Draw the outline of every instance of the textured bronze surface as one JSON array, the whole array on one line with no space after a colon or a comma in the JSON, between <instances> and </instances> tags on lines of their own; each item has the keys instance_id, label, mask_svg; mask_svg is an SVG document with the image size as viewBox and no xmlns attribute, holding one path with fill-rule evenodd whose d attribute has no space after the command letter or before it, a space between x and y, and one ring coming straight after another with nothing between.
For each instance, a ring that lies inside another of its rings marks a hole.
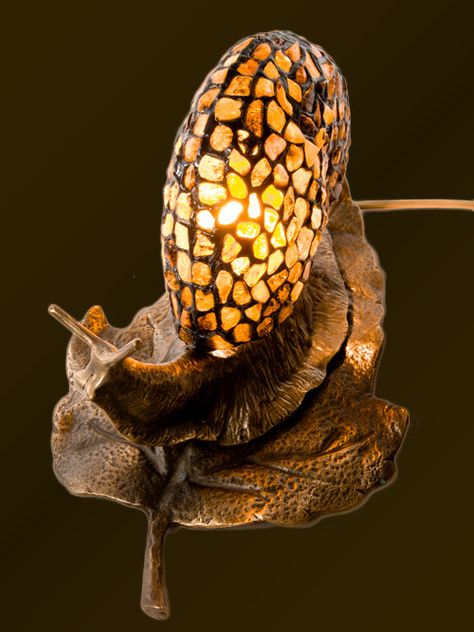
<instances>
[{"instance_id":1,"label":"textured bronze surface","mask_svg":"<svg viewBox=\"0 0 474 632\"><path fill-rule=\"evenodd\" d=\"M260 340L243 346L231 358L216 358L186 349L176 334L167 295L139 313L127 329L110 328L100 308L91 308L82 324L99 337L88 345L74 335L68 349L67 370L73 387L56 407L52 440L55 473L71 494L107 498L145 511L149 521L141 606L150 617L165 618L169 612L164 576L163 543L168 527L178 525L196 528L238 527L261 524L290 526L307 524L323 516L353 509L392 478L395 472L394 457L402 441L408 419L407 411L373 396L377 364L383 341L384 279L375 254L365 240L360 210L352 203L347 186L339 203L333 209L308 281L294 313L280 328ZM137 351L134 340L138 337L143 342ZM176 410L177 424L171 423ZM122 361L126 353L135 355Z\"/></svg>"}]
</instances>

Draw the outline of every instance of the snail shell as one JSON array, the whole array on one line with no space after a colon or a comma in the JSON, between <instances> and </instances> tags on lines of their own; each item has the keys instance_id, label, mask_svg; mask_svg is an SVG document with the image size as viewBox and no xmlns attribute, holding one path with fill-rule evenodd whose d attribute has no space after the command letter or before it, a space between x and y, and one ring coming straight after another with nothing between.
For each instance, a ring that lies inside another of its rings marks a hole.
<instances>
[{"instance_id":1,"label":"snail shell","mask_svg":"<svg viewBox=\"0 0 474 632\"><path fill-rule=\"evenodd\" d=\"M179 336L187 344L210 351L229 352L239 345L265 336L289 316L309 276L311 267L331 205L339 198L347 163L350 140L350 113L345 80L332 59L323 49L288 31L273 31L246 38L230 49L206 78L195 96L189 113L178 132L164 193L164 210L161 230L165 279Z\"/></svg>"}]
</instances>

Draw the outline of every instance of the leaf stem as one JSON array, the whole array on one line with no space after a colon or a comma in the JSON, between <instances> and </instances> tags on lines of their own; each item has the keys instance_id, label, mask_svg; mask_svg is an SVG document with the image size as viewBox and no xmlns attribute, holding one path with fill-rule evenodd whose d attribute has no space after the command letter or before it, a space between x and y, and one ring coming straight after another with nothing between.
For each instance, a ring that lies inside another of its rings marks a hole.
<instances>
[{"instance_id":1,"label":"leaf stem","mask_svg":"<svg viewBox=\"0 0 474 632\"><path fill-rule=\"evenodd\" d=\"M164 550L164 542L168 525L167 517L162 515L148 514L148 530L145 554L142 585L141 606L144 613L153 618L159 620L168 619L170 612L168 597L165 579Z\"/></svg>"}]
</instances>

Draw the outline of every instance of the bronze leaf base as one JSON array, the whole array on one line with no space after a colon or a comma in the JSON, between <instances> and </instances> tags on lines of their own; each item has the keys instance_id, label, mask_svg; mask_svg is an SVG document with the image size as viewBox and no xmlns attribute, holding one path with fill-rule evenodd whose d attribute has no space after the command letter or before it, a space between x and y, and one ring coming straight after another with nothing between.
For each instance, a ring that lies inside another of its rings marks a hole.
<instances>
[{"instance_id":1,"label":"bronze leaf base","mask_svg":"<svg viewBox=\"0 0 474 632\"><path fill-rule=\"evenodd\" d=\"M163 424L162 443L125 431L100 395L108 378L103 366L91 366L91 350L78 336L73 336L68 350L67 369L71 382L70 392L56 405L52 441L55 472L60 482L74 495L106 498L145 511L149 525L145 557L141 609L152 618L163 619L169 616L163 553L165 535L170 527L213 528L254 526L262 524L284 526L307 525L324 516L352 510L395 477L395 456L402 442L408 422L407 410L374 397L376 370L383 342L384 276L374 252L365 239L361 211L352 201L347 188L342 200L333 210L315 261L312 280L314 321L325 325L311 329L312 341L304 362L294 368L297 379L282 382L283 401L286 383L295 409L283 419L271 415L272 399L267 400L268 425L249 430L243 441L235 431L239 417L232 409L225 414L236 419L227 427L223 421L209 429L203 419L187 419L173 435L173 423ZM149 364L171 362L184 351L169 317L168 296L162 296L153 306L140 311L128 328L112 329L100 308L91 308L81 324L109 344L110 350L125 349L119 360L129 354ZM267 387L244 381L234 406L242 406L243 389L246 385L249 399ZM231 374L216 381L215 396L233 378ZM120 383L108 381L108 400L113 396ZM262 370L271 377L274 368L269 358ZM240 361L243 367L251 360L243 354ZM292 345L290 335L278 344ZM212 381L206 392L212 401ZM139 351L134 339L138 337L142 341Z\"/></svg>"}]
</instances>

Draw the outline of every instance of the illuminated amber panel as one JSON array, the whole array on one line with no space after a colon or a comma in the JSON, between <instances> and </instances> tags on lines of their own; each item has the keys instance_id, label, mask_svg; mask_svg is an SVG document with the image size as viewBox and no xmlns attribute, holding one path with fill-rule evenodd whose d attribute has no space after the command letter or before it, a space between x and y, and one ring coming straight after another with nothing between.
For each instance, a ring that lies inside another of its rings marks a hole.
<instances>
[{"instance_id":1,"label":"illuminated amber panel","mask_svg":"<svg viewBox=\"0 0 474 632\"><path fill-rule=\"evenodd\" d=\"M180 223L176 223L175 228L175 237L176 245L180 248L185 250L189 250L189 241L188 228Z\"/></svg>"},{"instance_id":2,"label":"illuminated amber panel","mask_svg":"<svg viewBox=\"0 0 474 632\"><path fill-rule=\"evenodd\" d=\"M245 39L241 42L232 47L232 52L236 53L241 51L245 48L252 42L254 38L252 36Z\"/></svg>"},{"instance_id":3,"label":"illuminated amber panel","mask_svg":"<svg viewBox=\"0 0 474 632\"><path fill-rule=\"evenodd\" d=\"M292 121L290 121L287 126L284 134L284 138L290 142L299 144L304 142L305 138L300 128Z\"/></svg>"},{"instance_id":4,"label":"illuminated amber panel","mask_svg":"<svg viewBox=\"0 0 474 632\"><path fill-rule=\"evenodd\" d=\"M263 336L268 334L269 333L270 333L273 328L273 319L269 317L266 317L257 327L257 332L259 336Z\"/></svg>"},{"instance_id":5,"label":"illuminated amber panel","mask_svg":"<svg viewBox=\"0 0 474 632\"><path fill-rule=\"evenodd\" d=\"M297 242L299 257L301 260L305 260L309 255L309 253L314 234L312 230L306 227L303 227L298 235Z\"/></svg>"},{"instance_id":6,"label":"illuminated amber panel","mask_svg":"<svg viewBox=\"0 0 474 632\"><path fill-rule=\"evenodd\" d=\"M258 303L253 305L245 310L245 315L250 319L257 322L260 320L262 309L262 303Z\"/></svg>"},{"instance_id":7,"label":"illuminated amber panel","mask_svg":"<svg viewBox=\"0 0 474 632\"><path fill-rule=\"evenodd\" d=\"M233 270L235 274L240 275L246 272L248 269L250 265L250 261L248 257L240 257L236 259L231 263L231 265Z\"/></svg>"},{"instance_id":8,"label":"illuminated amber panel","mask_svg":"<svg viewBox=\"0 0 474 632\"><path fill-rule=\"evenodd\" d=\"M238 66L238 71L241 75L254 76L259 66L258 62L253 59L249 59Z\"/></svg>"},{"instance_id":9,"label":"illuminated amber panel","mask_svg":"<svg viewBox=\"0 0 474 632\"><path fill-rule=\"evenodd\" d=\"M269 248L268 239L266 234L262 233L255 240L253 244L253 251L255 258L265 260L268 256L269 252Z\"/></svg>"},{"instance_id":10,"label":"illuminated amber panel","mask_svg":"<svg viewBox=\"0 0 474 632\"><path fill-rule=\"evenodd\" d=\"M304 285L301 281L298 281L294 286L292 290L291 291L291 299L294 304L300 295Z\"/></svg>"},{"instance_id":11,"label":"illuminated amber panel","mask_svg":"<svg viewBox=\"0 0 474 632\"><path fill-rule=\"evenodd\" d=\"M258 137L261 137L263 133L263 110L264 108L263 101L259 100L254 100L248 107L245 120L245 124L248 129L254 134Z\"/></svg>"},{"instance_id":12,"label":"illuminated amber panel","mask_svg":"<svg viewBox=\"0 0 474 632\"><path fill-rule=\"evenodd\" d=\"M246 222L241 222L237 224L237 228L236 232L238 236L247 239L254 239L260 232L260 226L257 222L251 221L244 221Z\"/></svg>"},{"instance_id":13,"label":"illuminated amber panel","mask_svg":"<svg viewBox=\"0 0 474 632\"><path fill-rule=\"evenodd\" d=\"M199 150L201 143L201 139L196 137L191 137L185 142L184 155L184 160L188 162L193 162L195 159Z\"/></svg>"},{"instance_id":14,"label":"illuminated amber panel","mask_svg":"<svg viewBox=\"0 0 474 632\"><path fill-rule=\"evenodd\" d=\"M208 285L211 280L211 272L210 267L206 263L200 262L195 262L192 266L192 282L198 285Z\"/></svg>"},{"instance_id":15,"label":"illuminated amber panel","mask_svg":"<svg viewBox=\"0 0 474 632\"><path fill-rule=\"evenodd\" d=\"M288 57L294 62L298 61L301 57L301 51L299 45L295 43L289 47L285 52Z\"/></svg>"},{"instance_id":16,"label":"illuminated amber panel","mask_svg":"<svg viewBox=\"0 0 474 632\"><path fill-rule=\"evenodd\" d=\"M274 83L270 80L262 77L257 80L255 88L255 96L260 98L261 97L270 97L274 96Z\"/></svg>"},{"instance_id":17,"label":"illuminated amber panel","mask_svg":"<svg viewBox=\"0 0 474 632\"><path fill-rule=\"evenodd\" d=\"M281 303L285 303L289 296L290 292L290 286L288 283L284 283L286 284L278 291L278 297Z\"/></svg>"},{"instance_id":18,"label":"illuminated amber panel","mask_svg":"<svg viewBox=\"0 0 474 632\"><path fill-rule=\"evenodd\" d=\"M204 182L199 184L199 198L202 203L208 205L213 205L219 202L224 201L227 197L227 192L226 188L221 185Z\"/></svg>"},{"instance_id":19,"label":"illuminated amber panel","mask_svg":"<svg viewBox=\"0 0 474 632\"><path fill-rule=\"evenodd\" d=\"M191 165L186 168L184 178L184 184L187 189L191 190L195 185L195 176L194 167L195 166Z\"/></svg>"},{"instance_id":20,"label":"illuminated amber panel","mask_svg":"<svg viewBox=\"0 0 474 632\"><path fill-rule=\"evenodd\" d=\"M296 238L300 228L300 224L297 218L293 218L289 224L286 231L287 240L289 244L290 244L295 241Z\"/></svg>"},{"instance_id":21,"label":"illuminated amber panel","mask_svg":"<svg viewBox=\"0 0 474 632\"><path fill-rule=\"evenodd\" d=\"M223 338L219 335L214 335L209 338L209 342L211 346L214 350L221 351L228 351L233 349L233 345L228 342Z\"/></svg>"},{"instance_id":22,"label":"illuminated amber panel","mask_svg":"<svg viewBox=\"0 0 474 632\"><path fill-rule=\"evenodd\" d=\"M252 77L246 76L242 76L236 75L231 81L225 92L226 95L235 96L246 96L250 95L251 86L252 82Z\"/></svg>"},{"instance_id":23,"label":"illuminated amber panel","mask_svg":"<svg viewBox=\"0 0 474 632\"><path fill-rule=\"evenodd\" d=\"M223 180L224 174L224 161L209 155L205 155L200 159L198 170L201 177L205 179L214 182L218 182Z\"/></svg>"},{"instance_id":24,"label":"illuminated amber panel","mask_svg":"<svg viewBox=\"0 0 474 632\"><path fill-rule=\"evenodd\" d=\"M281 153L285 150L287 144L285 140L280 136L276 134L272 133L266 140L264 145L265 151L271 160L276 160Z\"/></svg>"},{"instance_id":25,"label":"illuminated amber panel","mask_svg":"<svg viewBox=\"0 0 474 632\"><path fill-rule=\"evenodd\" d=\"M182 289L181 294L181 302L183 306L184 307L188 309L192 308L193 300L193 296L191 290L189 287L190 286L186 286Z\"/></svg>"},{"instance_id":26,"label":"illuminated amber panel","mask_svg":"<svg viewBox=\"0 0 474 632\"><path fill-rule=\"evenodd\" d=\"M187 283L191 282L191 262L189 256L185 252L179 251L177 255L177 270L179 275L182 280Z\"/></svg>"},{"instance_id":27,"label":"illuminated amber panel","mask_svg":"<svg viewBox=\"0 0 474 632\"><path fill-rule=\"evenodd\" d=\"M269 185L264 191L262 195L262 199L264 203L269 205L273 207L274 209L278 210L281 206L283 202L284 196L282 192L274 187L273 185Z\"/></svg>"},{"instance_id":28,"label":"illuminated amber panel","mask_svg":"<svg viewBox=\"0 0 474 632\"><path fill-rule=\"evenodd\" d=\"M289 305L284 307L279 314L279 315L278 319L280 324L286 320L292 313L294 308L293 309L293 305Z\"/></svg>"},{"instance_id":29,"label":"illuminated amber panel","mask_svg":"<svg viewBox=\"0 0 474 632\"><path fill-rule=\"evenodd\" d=\"M271 238L271 244L276 248L282 247L286 245L286 237L284 228L282 223L280 221L276 227L274 232Z\"/></svg>"},{"instance_id":30,"label":"illuminated amber panel","mask_svg":"<svg viewBox=\"0 0 474 632\"><path fill-rule=\"evenodd\" d=\"M243 342L247 342L251 340L252 334L252 330L250 324L243 323L236 326L233 332L234 337L235 341L240 343Z\"/></svg>"},{"instance_id":31,"label":"illuminated amber panel","mask_svg":"<svg viewBox=\"0 0 474 632\"><path fill-rule=\"evenodd\" d=\"M299 197L295 202L294 213L299 222L299 226L302 226L306 220L309 216L309 205L307 201L303 198Z\"/></svg>"},{"instance_id":32,"label":"illuminated amber panel","mask_svg":"<svg viewBox=\"0 0 474 632\"><path fill-rule=\"evenodd\" d=\"M238 53L229 57L225 60L224 65L227 67L231 65L237 61L239 57Z\"/></svg>"},{"instance_id":33,"label":"illuminated amber panel","mask_svg":"<svg viewBox=\"0 0 474 632\"><path fill-rule=\"evenodd\" d=\"M335 117L335 115L332 109L326 105L325 105L323 114L323 118L326 124L326 125L330 125L333 121Z\"/></svg>"},{"instance_id":34,"label":"illuminated amber panel","mask_svg":"<svg viewBox=\"0 0 474 632\"><path fill-rule=\"evenodd\" d=\"M276 310L280 308L280 304L275 298L271 298L264 311L263 314L264 317L273 314Z\"/></svg>"},{"instance_id":35,"label":"illuminated amber panel","mask_svg":"<svg viewBox=\"0 0 474 632\"><path fill-rule=\"evenodd\" d=\"M226 78L228 72L228 68L224 68L218 70L211 75L211 81L214 83L219 84L223 83Z\"/></svg>"},{"instance_id":36,"label":"illuminated amber panel","mask_svg":"<svg viewBox=\"0 0 474 632\"><path fill-rule=\"evenodd\" d=\"M274 183L276 187L284 188L288 185L289 179L288 174L282 164L277 164L273 172Z\"/></svg>"},{"instance_id":37,"label":"illuminated amber panel","mask_svg":"<svg viewBox=\"0 0 474 632\"><path fill-rule=\"evenodd\" d=\"M321 239L321 234L316 234L316 235L312 243L310 251L310 256L313 257L316 252L317 249Z\"/></svg>"},{"instance_id":38,"label":"illuminated amber panel","mask_svg":"<svg viewBox=\"0 0 474 632\"><path fill-rule=\"evenodd\" d=\"M229 225L235 222L243 210L243 207L241 203L236 201L231 201L220 208L218 216L218 220L221 225Z\"/></svg>"},{"instance_id":39,"label":"illuminated amber panel","mask_svg":"<svg viewBox=\"0 0 474 632\"><path fill-rule=\"evenodd\" d=\"M201 111L210 107L219 92L219 88L212 88L206 92L199 98L198 103L198 111Z\"/></svg>"},{"instance_id":40,"label":"illuminated amber panel","mask_svg":"<svg viewBox=\"0 0 474 632\"><path fill-rule=\"evenodd\" d=\"M265 59L270 55L272 51L270 45L266 43L262 43L257 46L254 51L252 56L256 59L260 61L264 60Z\"/></svg>"},{"instance_id":41,"label":"illuminated amber panel","mask_svg":"<svg viewBox=\"0 0 474 632\"><path fill-rule=\"evenodd\" d=\"M215 111L215 116L218 120L223 121L236 120L234 119L240 118L241 114L242 101L237 99L233 99L225 97L218 99L216 104Z\"/></svg>"},{"instance_id":42,"label":"illuminated amber panel","mask_svg":"<svg viewBox=\"0 0 474 632\"><path fill-rule=\"evenodd\" d=\"M290 79L287 79L289 95L298 102L301 102L302 98L302 92L300 87L297 83Z\"/></svg>"},{"instance_id":43,"label":"illuminated amber panel","mask_svg":"<svg viewBox=\"0 0 474 632\"><path fill-rule=\"evenodd\" d=\"M311 224L313 229L317 229L321 226L322 213L320 208L316 206L313 206L312 210L311 219Z\"/></svg>"},{"instance_id":44,"label":"illuminated amber panel","mask_svg":"<svg viewBox=\"0 0 474 632\"><path fill-rule=\"evenodd\" d=\"M300 277L302 273L303 268L302 263L299 262L295 263L293 267L292 267L288 276L288 281L293 284L297 282Z\"/></svg>"},{"instance_id":45,"label":"illuminated amber panel","mask_svg":"<svg viewBox=\"0 0 474 632\"><path fill-rule=\"evenodd\" d=\"M248 196L248 191L247 186L244 180L238 175L234 173L229 173L227 176L227 184L230 194L235 198L240 199L244 199Z\"/></svg>"},{"instance_id":46,"label":"illuminated amber panel","mask_svg":"<svg viewBox=\"0 0 474 632\"><path fill-rule=\"evenodd\" d=\"M261 214L261 209L259 201L257 196L255 193L251 193L249 197L248 212L249 217L253 219L259 218Z\"/></svg>"},{"instance_id":47,"label":"illuminated amber panel","mask_svg":"<svg viewBox=\"0 0 474 632\"><path fill-rule=\"evenodd\" d=\"M195 243L194 245L193 254L198 257L205 256L209 256L213 254L215 248L214 244L205 234L198 230L196 233Z\"/></svg>"},{"instance_id":48,"label":"illuminated amber panel","mask_svg":"<svg viewBox=\"0 0 474 632\"><path fill-rule=\"evenodd\" d=\"M251 289L251 293L254 300L261 303L265 303L270 297L270 293L266 284L262 279Z\"/></svg>"},{"instance_id":49,"label":"illuminated amber panel","mask_svg":"<svg viewBox=\"0 0 474 632\"><path fill-rule=\"evenodd\" d=\"M296 170L302 165L304 156L303 149L297 145L291 144L286 155L286 165L287 169L291 172Z\"/></svg>"},{"instance_id":50,"label":"illuminated amber panel","mask_svg":"<svg viewBox=\"0 0 474 632\"><path fill-rule=\"evenodd\" d=\"M298 258L298 249L295 243L289 245L286 251L285 256L285 263L288 268L290 268L297 262Z\"/></svg>"},{"instance_id":51,"label":"illuminated amber panel","mask_svg":"<svg viewBox=\"0 0 474 632\"><path fill-rule=\"evenodd\" d=\"M259 264L255 264L251 266L244 276L245 281L249 287L253 287L261 278L265 274L267 265L264 263Z\"/></svg>"},{"instance_id":52,"label":"illuminated amber panel","mask_svg":"<svg viewBox=\"0 0 474 632\"><path fill-rule=\"evenodd\" d=\"M174 273L170 270L166 270L164 273L167 285L169 286L169 288L176 291L180 289L180 285Z\"/></svg>"},{"instance_id":53,"label":"illuminated amber panel","mask_svg":"<svg viewBox=\"0 0 474 632\"><path fill-rule=\"evenodd\" d=\"M192 321L190 312L183 310L181 314L181 317L180 321L182 326L187 328L191 328L192 326Z\"/></svg>"},{"instance_id":54,"label":"illuminated amber panel","mask_svg":"<svg viewBox=\"0 0 474 632\"><path fill-rule=\"evenodd\" d=\"M319 149L315 144L308 140L305 140L304 146L306 162L308 166L312 168L315 163Z\"/></svg>"},{"instance_id":55,"label":"illuminated amber panel","mask_svg":"<svg viewBox=\"0 0 474 632\"><path fill-rule=\"evenodd\" d=\"M290 117L293 113L293 107L287 98L285 89L281 81L277 81L276 86L276 93L278 102L283 109Z\"/></svg>"},{"instance_id":56,"label":"illuminated amber panel","mask_svg":"<svg viewBox=\"0 0 474 632\"><path fill-rule=\"evenodd\" d=\"M301 66L297 68L295 75L297 82L301 85L305 83L307 79L307 75L303 67Z\"/></svg>"},{"instance_id":57,"label":"illuminated amber panel","mask_svg":"<svg viewBox=\"0 0 474 632\"><path fill-rule=\"evenodd\" d=\"M257 187L261 185L264 181L270 174L272 170L270 164L266 158L262 158L255 166L252 172L251 177L251 183L252 187Z\"/></svg>"},{"instance_id":58,"label":"illuminated amber panel","mask_svg":"<svg viewBox=\"0 0 474 632\"><path fill-rule=\"evenodd\" d=\"M237 150L233 149L229 157L229 166L239 174L244 176L248 174L251 168L251 164L248 159L243 156Z\"/></svg>"},{"instance_id":59,"label":"illuminated amber panel","mask_svg":"<svg viewBox=\"0 0 474 632\"><path fill-rule=\"evenodd\" d=\"M304 195L308 187L308 185L312 175L311 171L307 170L303 168L300 168L292 174L292 179L294 187L297 193Z\"/></svg>"},{"instance_id":60,"label":"illuminated amber panel","mask_svg":"<svg viewBox=\"0 0 474 632\"><path fill-rule=\"evenodd\" d=\"M231 129L227 126L223 125L217 125L214 129L211 135L210 140L210 145L214 150L219 152L223 151L229 147L232 143L233 133Z\"/></svg>"},{"instance_id":61,"label":"illuminated amber panel","mask_svg":"<svg viewBox=\"0 0 474 632\"><path fill-rule=\"evenodd\" d=\"M285 269L279 273L275 274L269 278L267 282L272 292L274 292L284 283L288 276L288 271ZM283 260L283 254L282 257Z\"/></svg>"},{"instance_id":62,"label":"illuminated amber panel","mask_svg":"<svg viewBox=\"0 0 474 632\"><path fill-rule=\"evenodd\" d=\"M277 50L276 54L275 55L275 61L278 66L282 70L286 73L290 71L292 64L291 59L284 54L281 50Z\"/></svg>"},{"instance_id":63,"label":"illuminated amber panel","mask_svg":"<svg viewBox=\"0 0 474 632\"><path fill-rule=\"evenodd\" d=\"M283 217L285 221L290 217L293 211L295 202L294 189L290 186L287 190L284 200L284 215Z\"/></svg>"},{"instance_id":64,"label":"illuminated amber panel","mask_svg":"<svg viewBox=\"0 0 474 632\"><path fill-rule=\"evenodd\" d=\"M172 215L168 213L166 216L164 221L162 225L162 233L163 237L167 237L172 234L174 221Z\"/></svg>"},{"instance_id":65,"label":"illuminated amber panel","mask_svg":"<svg viewBox=\"0 0 474 632\"><path fill-rule=\"evenodd\" d=\"M251 297L246 284L242 281L237 281L234 286L233 292L232 296L235 303L239 305L244 305L250 303Z\"/></svg>"},{"instance_id":66,"label":"illuminated amber panel","mask_svg":"<svg viewBox=\"0 0 474 632\"><path fill-rule=\"evenodd\" d=\"M229 295L231 291L233 283L233 278L231 274L227 271L221 270L218 274L216 280L216 286L219 294L219 298L221 303L226 303Z\"/></svg>"},{"instance_id":67,"label":"illuminated amber panel","mask_svg":"<svg viewBox=\"0 0 474 632\"><path fill-rule=\"evenodd\" d=\"M175 294L173 292L171 295L171 300L174 314L177 319L179 319L180 313L180 309L178 300Z\"/></svg>"},{"instance_id":68,"label":"illuminated amber panel","mask_svg":"<svg viewBox=\"0 0 474 632\"><path fill-rule=\"evenodd\" d=\"M207 210L197 212L196 219L198 225L203 229L209 231L213 231L215 224L215 220L213 215Z\"/></svg>"},{"instance_id":69,"label":"illuminated amber panel","mask_svg":"<svg viewBox=\"0 0 474 632\"><path fill-rule=\"evenodd\" d=\"M268 78L276 80L279 76L279 73L275 65L271 61L266 64L266 65L264 69L264 73Z\"/></svg>"},{"instance_id":70,"label":"illuminated amber panel","mask_svg":"<svg viewBox=\"0 0 474 632\"><path fill-rule=\"evenodd\" d=\"M274 210L270 208L265 208L264 215L264 227L268 232L272 233L279 219L279 214Z\"/></svg>"},{"instance_id":71,"label":"illuminated amber panel","mask_svg":"<svg viewBox=\"0 0 474 632\"><path fill-rule=\"evenodd\" d=\"M232 262L238 255L242 247L234 237L230 234L226 234L224 237L221 257L223 262L228 263Z\"/></svg>"},{"instance_id":72,"label":"illuminated amber panel","mask_svg":"<svg viewBox=\"0 0 474 632\"><path fill-rule=\"evenodd\" d=\"M241 317L241 313L239 309L232 307L223 307L221 310L221 316L222 328L226 331L231 329L240 321Z\"/></svg>"},{"instance_id":73,"label":"illuminated amber panel","mask_svg":"<svg viewBox=\"0 0 474 632\"><path fill-rule=\"evenodd\" d=\"M195 295L196 307L198 311L204 312L208 311L214 307L214 298L212 292L208 292L206 293L199 289L197 289Z\"/></svg>"},{"instance_id":74,"label":"illuminated amber panel","mask_svg":"<svg viewBox=\"0 0 474 632\"><path fill-rule=\"evenodd\" d=\"M205 330L212 331L217 329L217 322L215 314L212 312L210 312L205 315L198 318L197 320L199 328Z\"/></svg>"},{"instance_id":75,"label":"illuminated amber panel","mask_svg":"<svg viewBox=\"0 0 474 632\"><path fill-rule=\"evenodd\" d=\"M197 136L203 136L204 134L207 123L209 116L208 114L200 114L197 118L193 128L193 133Z\"/></svg>"},{"instance_id":76,"label":"illuminated amber panel","mask_svg":"<svg viewBox=\"0 0 474 632\"><path fill-rule=\"evenodd\" d=\"M305 65L313 79L319 77L320 73L317 69L309 54L306 54Z\"/></svg>"},{"instance_id":77,"label":"illuminated amber panel","mask_svg":"<svg viewBox=\"0 0 474 632\"><path fill-rule=\"evenodd\" d=\"M268 105L267 110L267 121L270 127L274 128L278 133L282 130L284 126L286 121L286 117L284 111L280 107L275 100L271 100Z\"/></svg>"},{"instance_id":78,"label":"illuminated amber panel","mask_svg":"<svg viewBox=\"0 0 474 632\"><path fill-rule=\"evenodd\" d=\"M280 267L284 260L284 256L281 250L276 250L269 256L268 261L268 274L272 274Z\"/></svg>"}]
</instances>

